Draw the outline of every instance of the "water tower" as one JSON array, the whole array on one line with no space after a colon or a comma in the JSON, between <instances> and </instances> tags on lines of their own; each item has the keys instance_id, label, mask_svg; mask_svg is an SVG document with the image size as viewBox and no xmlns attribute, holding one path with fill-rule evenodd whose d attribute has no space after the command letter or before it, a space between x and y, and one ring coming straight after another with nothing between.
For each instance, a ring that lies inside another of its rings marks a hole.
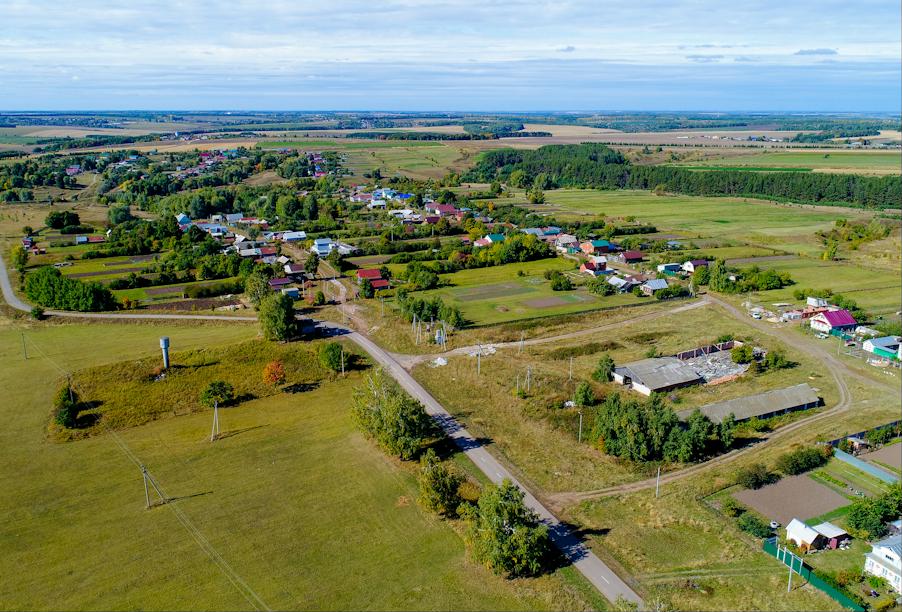
<instances>
[{"instance_id":1,"label":"water tower","mask_svg":"<svg viewBox=\"0 0 902 612\"><path fill-rule=\"evenodd\" d=\"M160 337L160 346L162 350L163 360L163 368L168 369L170 365L169 354L169 348L170 344L169 337Z\"/></svg>"}]
</instances>

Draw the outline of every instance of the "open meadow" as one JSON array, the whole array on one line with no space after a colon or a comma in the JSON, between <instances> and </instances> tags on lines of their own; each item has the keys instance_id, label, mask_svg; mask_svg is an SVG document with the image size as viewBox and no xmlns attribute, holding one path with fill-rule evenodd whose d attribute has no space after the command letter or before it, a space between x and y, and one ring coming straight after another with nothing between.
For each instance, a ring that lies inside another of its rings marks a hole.
<instances>
[{"instance_id":1,"label":"open meadow","mask_svg":"<svg viewBox=\"0 0 902 612\"><path fill-rule=\"evenodd\" d=\"M7 365L0 373L0 384L8 392L2 407L7 424L2 433L0 482L7 493L0 502L6 520L0 528L0 545L7 552L0 563L0 600L4 609L244 609L267 606L273 609L576 609L598 606L597 598L585 599L583 583L567 568L536 579L507 581L468 561L462 540L451 527L418 508L413 470L387 457L353 428L346 399L363 374L354 371L347 379L319 374L317 363L293 393L267 394L221 410L222 439L209 443L210 411L201 410L73 442L52 442L46 435L52 397L64 372L90 368L96 374L158 356L157 337L170 336L175 364L189 351L225 355L240 341L260 344L254 325L29 324L25 330L30 358L23 361L20 328L4 320L0 335L0 354ZM172 395L139 397L133 401L170 402L173 409L200 391L192 386L213 376L246 376L245 370L211 365L192 369L195 380ZM133 458L144 464L173 502L146 511L140 471ZM83 382L86 393L99 395L105 380L97 376Z\"/></svg>"},{"instance_id":2,"label":"open meadow","mask_svg":"<svg viewBox=\"0 0 902 612\"><path fill-rule=\"evenodd\" d=\"M701 168L720 169L759 169L763 170L786 169L805 169L814 171L881 175L888 174L899 174L902 170L902 151L846 151L822 150L820 151L775 151L740 154L711 159L701 162L688 162L681 164Z\"/></svg>"}]
</instances>

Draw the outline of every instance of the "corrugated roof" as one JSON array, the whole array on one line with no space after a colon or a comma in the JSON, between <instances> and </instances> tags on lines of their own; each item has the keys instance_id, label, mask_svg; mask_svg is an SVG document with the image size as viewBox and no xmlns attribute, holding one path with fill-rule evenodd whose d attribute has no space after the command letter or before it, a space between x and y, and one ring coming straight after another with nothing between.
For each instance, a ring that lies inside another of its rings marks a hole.
<instances>
[{"instance_id":1,"label":"corrugated roof","mask_svg":"<svg viewBox=\"0 0 902 612\"><path fill-rule=\"evenodd\" d=\"M786 527L787 539L793 540L799 543L806 544L810 544L814 542L820 534L815 530L799 519L793 518Z\"/></svg>"},{"instance_id":2,"label":"corrugated roof","mask_svg":"<svg viewBox=\"0 0 902 612\"><path fill-rule=\"evenodd\" d=\"M652 290L666 289L668 286L666 279L651 279L644 284Z\"/></svg>"},{"instance_id":3,"label":"corrugated roof","mask_svg":"<svg viewBox=\"0 0 902 612\"><path fill-rule=\"evenodd\" d=\"M700 411L714 422L719 423L731 412L737 420L749 419L758 416L805 405L819 403L819 397L807 383L797 385L754 395L709 404L701 407ZM686 418L692 411L686 410L679 413L680 418Z\"/></svg>"},{"instance_id":4,"label":"corrugated roof","mask_svg":"<svg viewBox=\"0 0 902 612\"><path fill-rule=\"evenodd\" d=\"M846 531L829 522L824 522L813 527L813 529L825 537L829 539L847 535Z\"/></svg>"},{"instance_id":5,"label":"corrugated roof","mask_svg":"<svg viewBox=\"0 0 902 612\"><path fill-rule=\"evenodd\" d=\"M651 358L629 363L617 369L617 371L624 373L634 381L647 387L653 391L657 389L661 389L702 380L697 372L692 368L674 357L662 357L660 358Z\"/></svg>"},{"instance_id":6,"label":"corrugated roof","mask_svg":"<svg viewBox=\"0 0 902 612\"><path fill-rule=\"evenodd\" d=\"M821 314L825 317L827 322L833 327L855 325L857 322L847 310L841 309L839 310L822 312Z\"/></svg>"},{"instance_id":7,"label":"corrugated roof","mask_svg":"<svg viewBox=\"0 0 902 612\"><path fill-rule=\"evenodd\" d=\"M873 544L874 547L881 547L886 548L894 552L898 556L902 557L902 534L895 534Z\"/></svg>"}]
</instances>

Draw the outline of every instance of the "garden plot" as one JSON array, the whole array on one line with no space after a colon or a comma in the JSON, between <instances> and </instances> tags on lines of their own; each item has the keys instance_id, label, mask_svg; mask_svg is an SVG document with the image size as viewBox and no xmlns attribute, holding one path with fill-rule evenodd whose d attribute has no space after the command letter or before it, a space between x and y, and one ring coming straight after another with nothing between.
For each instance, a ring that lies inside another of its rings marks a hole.
<instances>
[{"instance_id":1,"label":"garden plot","mask_svg":"<svg viewBox=\"0 0 902 612\"><path fill-rule=\"evenodd\" d=\"M784 478L774 484L755 490L747 489L734 494L733 497L743 504L755 510L769 520L775 520L786 526L794 517L804 520L825 514L850 503L849 499L804 474Z\"/></svg>"},{"instance_id":2,"label":"garden plot","mask_svg":"<svg viewBox=\"0 0 902 612\"><path fill-rule=\"evenodd\" d=\"M896 471L902 471L902 445L898 444L886 446L879 450L862 455L859 458L879 465L891 467Z\"/></svg>"}]
</instances>

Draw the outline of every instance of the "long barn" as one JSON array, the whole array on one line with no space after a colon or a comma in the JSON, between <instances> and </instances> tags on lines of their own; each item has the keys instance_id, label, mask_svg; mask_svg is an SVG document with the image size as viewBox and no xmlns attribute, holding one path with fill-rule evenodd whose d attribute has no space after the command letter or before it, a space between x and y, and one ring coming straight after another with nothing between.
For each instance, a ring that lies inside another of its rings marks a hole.
<instances>
[{"instance_id":1,"label":"long barn","mask_svg":"<svg viewBox=\"0 0 902 612\"><path fill-rule=\"evenodd\" d=\"M715 423L721 423L731 412L737 422L757 417L762 419L794 411L809 409L819 406L821 401L813 389L807 383L754 395L709 404L701 407L700 411ZM685 410L677 414L682 419L687 419L693 410Z\"/></svg>"}]
</instances>

